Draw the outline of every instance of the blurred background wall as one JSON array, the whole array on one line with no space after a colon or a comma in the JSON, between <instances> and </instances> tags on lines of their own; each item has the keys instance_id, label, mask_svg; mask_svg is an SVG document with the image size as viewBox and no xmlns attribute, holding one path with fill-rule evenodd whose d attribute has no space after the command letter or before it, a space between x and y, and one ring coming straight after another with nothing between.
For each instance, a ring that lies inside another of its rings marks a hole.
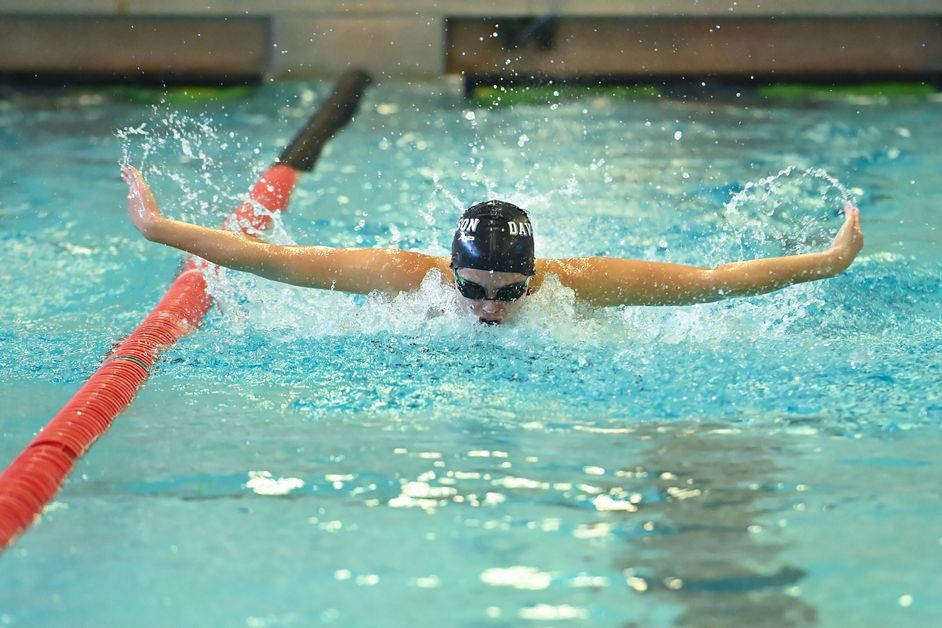
<instances>
[{"instance_id":1,"label":"blurred background wall","mask_svg":"<svg viewBox=\"0 0 942 628\"><path fill-rule=\"evenodd\" d=\"M0 0L0 75L21 80L74 80L231 83L330 76L350 65L364 66L380 77L435 77L443 74L655 77L706 75L936 77L942 72L942 0L833 0L827 3L803 0L505 0L498 2L447 0L151 0Z\"/></svg>"}]
</instances>

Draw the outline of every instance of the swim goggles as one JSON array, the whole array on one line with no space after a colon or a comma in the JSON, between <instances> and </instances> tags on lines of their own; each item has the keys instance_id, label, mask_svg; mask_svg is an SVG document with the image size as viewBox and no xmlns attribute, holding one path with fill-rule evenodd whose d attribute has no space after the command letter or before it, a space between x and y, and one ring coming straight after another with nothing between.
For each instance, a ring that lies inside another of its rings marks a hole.
<instances>
[{"instance_id":1,"label":"swim goggles","mask_svg":"<svg viewBox=\"0 0 942 628\"><path fill-rule=\"evenodd\" d=\"M472 300L492 300L510 302L518 300L526 293L529 280L515 283L502 287L495 292L493 299L488 299L487 295L487 291L483 286L463 278L457 274L457 269L453 269L456 287L461 295Z\"/></svg>"}]
</instances>

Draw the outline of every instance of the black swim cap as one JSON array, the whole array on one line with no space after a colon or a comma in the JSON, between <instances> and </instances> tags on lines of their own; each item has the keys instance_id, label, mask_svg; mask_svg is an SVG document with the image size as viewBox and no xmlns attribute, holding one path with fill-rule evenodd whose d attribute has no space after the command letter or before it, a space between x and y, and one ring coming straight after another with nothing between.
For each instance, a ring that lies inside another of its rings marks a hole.
<instances>
[{"instance_id":1,"label":"black swim cap","mask_svg":"<svg viewBox=\"0 0 942 628\"><path fill-rule=\"evenodd\" d=\"M455 269L470 268L490 271L519 273L534 276L534 244L531 224L526 211L512 204L497 200L491 200L474 205L467 209L458 221L453 241L451 267Z\"/></svg>"}]
</instances>

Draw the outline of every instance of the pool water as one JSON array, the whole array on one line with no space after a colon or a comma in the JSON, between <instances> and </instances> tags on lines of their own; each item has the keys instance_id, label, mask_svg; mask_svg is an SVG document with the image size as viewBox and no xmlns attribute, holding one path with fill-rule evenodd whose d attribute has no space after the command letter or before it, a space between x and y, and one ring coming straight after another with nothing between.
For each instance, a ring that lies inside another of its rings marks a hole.
<instances>
[{"instance_id":1,"label":"pool water","mask_svg":"<svg viewBox=\"0 0 942 628\"><path fill-rule=\"evenodd\" d=\"M390 299L297 289L242 275L207 271L217 303L200 330L170 350L135 402L83 459L40 521L0 557L0 626L254 626L520 626L934 625L942 619L942 460L942 233L941 98L762 101L748 95L696 100L588 98L506 108L471 106L451 83L376 85L355 119L302 181L272 240L345 246L393 246L446 255L454 222L463 207L486 198L501 197L530 209L539 256L611 255L707 265L826 248L848 199L861 207L866 248L847 274L764 296L689 307L586 309L553 280L530 300L516 324L483 328L458 311L452 294L431 275L419 292ZM6 465L149 311L179 268L180 253L143 240L126 221L118 162L141 165L167 215L216 226L331 87L323 82L260 87L245 98L146 105L109 90L7 91L0 102L0 236L3 246L0 310L0 464Z\"/></svg>"}]
</instances>

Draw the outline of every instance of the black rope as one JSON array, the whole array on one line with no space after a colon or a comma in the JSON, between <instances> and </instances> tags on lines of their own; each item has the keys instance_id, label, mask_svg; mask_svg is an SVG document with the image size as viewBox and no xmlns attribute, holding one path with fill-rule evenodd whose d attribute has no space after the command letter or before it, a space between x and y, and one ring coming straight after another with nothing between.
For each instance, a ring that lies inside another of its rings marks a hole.
<instances>
[{"instance_id":1,"label":"black rope","mask_svg":"<svg viewBox=\"0 0 942 628\"><path fill-rule=\"evenodd\" d=\"M332 93L283 151L278 161L300 171L311 171L320 155L323 148L333 135L349 122L357 110L359 102L372 79L364 70L352 69L346 71L338 80Z\"/></svg>"}]
</instances>

